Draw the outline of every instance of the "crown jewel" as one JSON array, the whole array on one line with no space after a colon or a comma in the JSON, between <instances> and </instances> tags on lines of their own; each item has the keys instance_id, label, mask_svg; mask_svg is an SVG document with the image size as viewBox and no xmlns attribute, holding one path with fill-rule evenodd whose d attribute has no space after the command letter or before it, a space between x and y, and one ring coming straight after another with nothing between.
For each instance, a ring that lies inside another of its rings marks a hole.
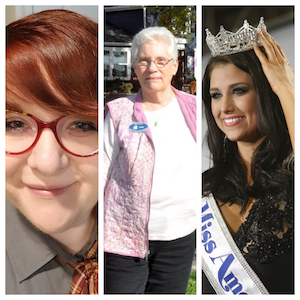
<instances>
[{"instance_id":1,"label":"crown jewel","mask_svg":"<svg viewBox=\"0 0 300 300\"><path fill-rule=\"evenodd\" d=\"M206 42L211 52L212 56L233 54L234 53L246 51L252 49L255 42L261 46L261 43L258 38L257 33L261 31L262 28L266 28L263 17L261 17L257 28L251 26L245 19L243 26L235 33L225 30L223 26L220 26L220 32L214 37L211 32L206 28Z\"/></svg>"}]
</instances>

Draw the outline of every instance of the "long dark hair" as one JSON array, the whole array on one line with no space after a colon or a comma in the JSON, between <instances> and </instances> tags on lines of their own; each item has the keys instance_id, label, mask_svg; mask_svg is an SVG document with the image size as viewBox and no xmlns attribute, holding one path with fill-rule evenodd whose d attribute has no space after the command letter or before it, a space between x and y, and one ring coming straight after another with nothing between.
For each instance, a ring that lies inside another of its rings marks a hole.
<instances>
[{"instance_id":1,"label":"long dark hair","mask_svg":"<svg viewBox=\"0 0 300 300\"><path fill-rule=\"evenodd\" d=\"M203 79L203 99L208 128L206 139L214 166L203 175L203 194L213 193L215 198L224 203L235 203L242 206L242 211L246 208L250 198L254 198L258 199L271 194L280 194L283 198L290 197L290 193L293 183L293 170L289 170L284 166L284 162L292 153L291 142L282 108L279 100L277 96L272 90L264 74L260 63L253 50L247 51L230 55L213 57L207 65ZM251 173L253 184L249 185L247 180L246 167L239 154L236 142L232 142L228 140L228 152L225 161L223 155L223 148L224 134L217 125L212 114L211 107L211 99L209 91L210 87L210 75L215 66L229 63L233 64L243 71L251 75L255 89L256 96L257 118L258 130L261 135L266 137L263 142L259 145L252 156Z\"/></svg>"}]
</instances>

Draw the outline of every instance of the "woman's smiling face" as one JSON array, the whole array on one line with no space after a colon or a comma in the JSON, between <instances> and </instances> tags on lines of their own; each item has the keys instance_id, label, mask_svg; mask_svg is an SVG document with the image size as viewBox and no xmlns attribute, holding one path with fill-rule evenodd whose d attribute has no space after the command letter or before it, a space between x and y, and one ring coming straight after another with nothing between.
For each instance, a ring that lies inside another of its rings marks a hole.
<instances>
[{"instance_id":1,"label":"woman's smiling face","mask_svg":"<svg viewBox=\"0 0 300 300\"><path fill-rule=\"evenodd\" d=\"M6 193L9 200L36 227L42 231L51 235L61 233L91 220L93 211L98 200L98 155L87 157L77 157L68 153L61 148L56 139L53 133L50 129L44 129L37 143L34 148L24 154L16 155L6 155ZM49 122L59 117L60 113L54 114L34 104L25 104L23 109L44 121Z\"/></svg>"},{"instance_id":2,"label":"woman's smiling face","mask_svg":"<svg viewBox=\"0 0 300 300\"><path fill-rule=\"evenodd\" d=\"M210 80L210 85L211 105L212 113L217 125L223 133L224 132L231 141L253 143L257 142L261 137L258 131L257 126L256 99L255 90L251 76L234 65L230 63L215 66L211 73Z\"/></svg>"}]
</instances>

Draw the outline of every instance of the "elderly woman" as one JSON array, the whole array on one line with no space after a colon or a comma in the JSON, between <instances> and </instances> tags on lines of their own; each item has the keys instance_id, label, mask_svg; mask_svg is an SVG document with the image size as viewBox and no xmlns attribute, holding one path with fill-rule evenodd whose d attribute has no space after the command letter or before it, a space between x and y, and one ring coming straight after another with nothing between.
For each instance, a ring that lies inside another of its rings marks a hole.
<instances>
[{"instance_id":1,"label":"elderly woman","mask_svg":"<svg viewBox=\"0 0 300 300\"><path fill-rule=\"evenodd\" d=\"M189 95L173 88L171 82L178 69L177 46L174 36L165 28L153 27L142 30L133 38L132 51L134 66L141 88L137 95L115 100L107 104L104 128L104 177L105 191L104 216L105 284L105 293L185 293L195 249L196 207L196 101L195 96Z\"/></svg>"},{"instance_id":2,"label":"elderly woman","mask_svg":"<svg viewBox=\"0 0 300 300\"><path fill-rule=\"evenodd\" d=\"M97 82L97 23L83 16L70 11L60 10L51 10L31 15L7 25L6 96L6 194L8 200L6 206L6 294L98 294L98 282L97 231L98 174Z\"/></svg>"}]
</instances>

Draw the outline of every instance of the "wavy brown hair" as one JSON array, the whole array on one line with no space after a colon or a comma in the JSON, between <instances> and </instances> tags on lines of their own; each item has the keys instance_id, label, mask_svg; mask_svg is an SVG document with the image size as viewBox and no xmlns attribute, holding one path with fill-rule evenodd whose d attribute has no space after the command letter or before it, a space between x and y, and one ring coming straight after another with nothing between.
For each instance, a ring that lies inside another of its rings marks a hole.
<instances>
[{"instance_id":1,"label":"wavy brown hair","mask_svg":"<svg viewBox=\"0 0 300 300\"><path fill-rule=\"evenodd\" d=\"M97 91L98 81L97 77L98 61L97 50L98 40L98 28L97 23L77 13L65 10L49 10L27 16L10 24L6 28L7 32L6 37L6 100L8 109L18 109L20 101L34 103L48 110L70 114L92 117L97 117L98 97Z\"/></svg>"}]
</instances>

